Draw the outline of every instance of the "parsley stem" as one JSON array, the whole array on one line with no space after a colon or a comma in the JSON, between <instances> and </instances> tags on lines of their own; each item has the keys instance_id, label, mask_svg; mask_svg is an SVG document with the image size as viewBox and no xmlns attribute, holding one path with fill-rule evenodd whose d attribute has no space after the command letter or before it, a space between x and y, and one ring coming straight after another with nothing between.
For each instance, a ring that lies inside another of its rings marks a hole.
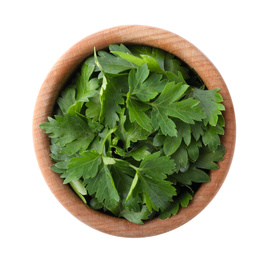
<instances>
[{"instance_id":1,"label":"parsley stem","mask_svg":"<svg viewBox=\"0 0 268 260\"><path fill-rule=\"evenodd\" d=\"M139 168L135 167L135 166L128 162L128 166L134 169L136 172L139 171ZM126 162L124 160L116 158L112 158L116 161L119 162Z\"/></svg>"},{"instance_id":2,"label":"parsley stem","mask_svg":"<svg viewBox=\"0 0 268 260\"><path fill-rule=\"evenodd\" d=\"M140 169L131 164L129 164L129 167L133 168L137 173L139 170Z\"/></svg>"},{"instance_id":3,"label":"parsley stem","mask_svg":"<svg viewBox=\"0 0 268 260\"><path fill-rule=\"evenodd\" d=\"M131 93L131 95L129 95L130 98L137 101L140 101L140 99L134 96L133 95L137 93L139 92L137 92L135 93Z\"/></svg>"},{"instance_id":4,"label":"parsley stem","mask_svg":"<svg viewBox=\"0 0 268 260\"><path fill-rule=\"evenodd\" d=\"M105 137L102 143L101 150L100 151L100 155L102 155L104 150L105 144L110 135L116 131L117 129L117 127L115 127L110 130L109 131Z\"/></svg>"}]
</instances>

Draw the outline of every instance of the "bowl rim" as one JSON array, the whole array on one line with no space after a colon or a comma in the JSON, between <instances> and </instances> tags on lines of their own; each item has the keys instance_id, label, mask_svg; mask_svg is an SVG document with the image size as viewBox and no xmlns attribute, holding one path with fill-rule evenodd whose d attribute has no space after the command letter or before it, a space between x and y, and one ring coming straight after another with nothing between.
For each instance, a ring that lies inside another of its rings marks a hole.
<instances>
[{"instance_id":1,"label":"bowl rim","mask_svg":"<svg viewBox=\"0 0 268 260\"><path fill-rule=\"evenodd\" d=\"M222 77L216 68L208 58L196 47L191 43L180 36L169 31L151 26L139 25L122 25L103 30L88 36L79 41L63 54L50 70L41 87L37 97L33 115L32 130L34 148L39 167L46 182L51 191L61 204L73 215L78 219L87 225L95 229L108 234L123 237L145 237L157 235L176 229L189 221L201 212L211 201L217 193L222 185L228 173L234 154L236 135L236 124L234 108L229 91ZM220 93L223 98L223 103L225 107L223 114L226 122L225 129L225 134L221 139L226 151L223 161L219 162L219 169L210 171L211 182L202 184L194 196L187 208L181 208L177 214L167 219L162 220L158 218L145 222L142 226L132 223L127 220L107 215L89 208L81 201L68 185L64 185L60 175L49 169L53 163L50 158L50 153L49 149L50 141L48 135L43 132L39 127L40 124L46 121L48 116L51 116L52 110L61 89L78 66L88 57L92 55L95 47L97 51L106 48L111 44L121 44L135 44L146 45L162 49L173 54L181 59L196 71L205 83L208 89L220 88Z\"/></svg>"}]
</instances>

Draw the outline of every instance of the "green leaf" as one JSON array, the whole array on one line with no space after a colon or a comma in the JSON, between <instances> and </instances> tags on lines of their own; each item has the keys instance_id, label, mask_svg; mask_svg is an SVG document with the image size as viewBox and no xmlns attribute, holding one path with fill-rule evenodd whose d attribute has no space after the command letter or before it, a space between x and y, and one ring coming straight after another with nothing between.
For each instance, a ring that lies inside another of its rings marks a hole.
<instances>
[{"instance_id":1,"label":"green leaf","mask_svg":"<svg viewBox=\"0 0 268 260\"><path fill-rule=\"evenodd\" d=\"M90 150L85 152L80 155L82 156L76 157L71 159L69 164L68 165L67 175L65 180L64 181L65 184L70 182L71 181L77 180L81 178L82 177L85 179L91 178L95 177L98 172L98 169L101 162L100 154L94 150Z\"/></svg>"},{"instance_id":2,"label":"green leaf","mask_svg":"<svg viewBox=\"0 0 268 260\"><path fill-rule=\"evenodd\" d=\"M58 97L57 102L63 114L65 115L67 114L70 107L74 105L76 101L75 97L76 93L75 89L73 87L69 87L63 91L62 92L60 97Z\"/></svg>"},{"instance_id":3,"label":"green leaf","mask_svg":"<svg viewBox=\"0 0 268 260\"><path fill-rule=\"evenodd\" d=\"M111 166L111 173L114 180L115 185L122 202L124 203L126 201L132 182L133 179L130 175L129 177L129 172L133 170L129 167L130 166L124 165L122 168L122 164L120 162L116 161L116 163Z\"/></svg>"},{"instance_id":4,"label":"green leaf","mask_svg":"<svg viewBox=\"0 0 268 260\"><path fill-rule=\"evenodd\" d=\"M84 103L88 101L92 97L98 95L99 82L97 78L90 79L94 70L95 66L93 65L88 65L84 63L81 69L81 73L78 73L75 79L72 83L70 87L66 89L62 92L61 97L58 98L57 102L60 108L64 115L68 114L72 115L76 115L76 113L80 113Z\"/></svg>"},{"instance_id":5,"label":"green leaf","mask_svg":"<svg viewBox=\"0 0 268 260\"><path fill-rule=\"evenodd\" d=\"M167 137L159 133L158 133L154 136L153 141L153 145L157 147L160 147L164 145L164 142L166 138Z\"/></svg>"},{"instance_id":6,"label":"green leaf","mask_svg":"<svg viewBox=\"0 0 268 260\"><path fill-rule=\"evenodd\" d=\"M154 72L161 73L163 74L164 72L161 68L158 62L154 57L146 55L140 55L140 57L135 56L129 53L117 51L113 51L112 53L120 57L125 60L130 62L138 66L143 66L141 65L147 64L150 71Z\"/></svg>"},{"instance_id":7,"label":"green leaf","mask_svg":"<svg viewBox=\"0 0 268 260\"><path fill-rule=\"evenodd\" d=\"M45 132L50 134L49 137L52 138L58 138L55 144L56 144L62 147L62 152L68 153L72 155L77 152L81 152L85 151L93 140L95 136L94 132L92 130L89 126L79 115L75 116L69 115L65 117L55 116L55 119L48 117L49 122L46 122L40 125L40 128L44 130Z\"/></svg>"},{"instance_id":8,"label":"green leaf","mask_svg":"<svg viewBox=\"0 0 268 260\"><path fill-rule=\"evenodd\" d=\"M146 140L149 134L147 131L140 127L140 125L134 122L135 123L131 123L128 119L127 121L127 116L123 113L125 113L125 109L122 109L119 116L120 117L117 130L115 133L119 138L123 141L125 150L127 150L130 146L131 142L136 142L140 140Z\"/></svg>"},{"instance_id":9,"label":"green leaf","mask_svg":"<svg viewBox=\"0 0 268 260\"><path fill-rule=\"evenodd\" d=\"M158 211L166 207L172 199L172 197L176 194L176 190L172 185L172 183L166 180L167 175L172 174L175 167L174 161L168 157L164 156L160 157L160 152L148 155L141 163L139 168L137 168L136 174L133 180L127 199L134 195L133 194L135 189L135 193L139 193L141 192L145 199L146 205L150 211L154 210Z\"/></svg>"},{"instance_id":10,"label":"green leaf","mask_svg":"<svg viewBox=\"0 0 268 260\"><path fill-rule=\"evenodd\" d=\"M102 163L99 167L100 169L97 175L93 178L89 179L86 183L86 188L89 194L89 195L93 196L94 195L99 202L103 203L105 207L112 211L112 212L116 210L116 209L119 204L120 198L110 171L107 165L103 164Z\"/></svg>"},{"instance_id":11,"label":"green leaf","mask_svg":"<svg viewBox=\"0 0 268 260\"><path fill-rule=\"evenodd\" d=\"M182 140L182 136L181 135L177 137L172 136L171 138L171 136L167 136L164 141L163 146L163 150L166 156L169 156L176 152L176 151L179 147L181 144Z\"/></svg>"},{"instance_id":12,"label":"green leaf","mask_svg":"<svg viewBox=\"0 0 268 260\"><path fill-rule=\"evenodd\" d=\"M191 129L190 125L183 122L179 120L174 120L177 130L177 137L175 137L167 136L164 142L163 146L163 150L166 156L169 156L176 152L179 147L180 147L182 141L182 139L187 146L191 143Z\"/></svg>"},{"instance_id":13,"label":"green leaf","mask_svg":"<svg viewBox=\"0 0 268 260\"><path fill-rule=\"evenodd\" d=\"M222 127L218 126L212 126L208 125L208 127L206 131L204 133L202 137L202 142L203 140L204 145L208 145L209 149L213 151L215 151L217 148L221 143L221 141L219 135L223 135L224 133L224 131Z\"/></svg>"},{"instance_id":14,"label":"green leaf","mask_svg":"<svg viewBox=\"0 0 268 260\"><path fill-rule=\"evenodd\" d=\"M151 120L145 112L146 111L150 108L147 104L141 102L133 99L132 98L128 98L126 102L126 105L128 109L129 114L129 118L132 123L136 122L145 130L149 132L151 132L152 131Z\"/></svg>"},{"instance_id":15,"label":"green leaf","mask_svg":"<svg viewBox=\"0 0 268 260\"><path fill-rule=\"evenodd\" d=\"M175 164L173 160L166 156L161 156L160 158L160 151L156 153L147 155L140 165L139 170L152 178L162 180L166 178L166 175L169 175L173 173L175 168Z\"/></svg>"},{"instance_id":16,"label":"green leaf","mask_svg":"<svg viewBox=\"0 0 268 260\"><path fill-rule=\"evenodd\" d=\"M207 146L202 147L200 150L200 155L195 163L195 166L198 168L211 170L218 169L219 167L217 163L218 162L223 160L224 159L223 155L224 155L226 150L221 144L215 151L211 151Z\"/></svg>"},{"instance_id":17,"label":"green leaf","mask_svg":"<svg viewBox=\"0 0 268 260\"><path fill-rule=\"evenodd\" d=\"M85 114L87 118L90 118L96 121L99 117L101 108L100 97L99 95L95 97L89 99L89 101L85 104L87 108L85 111Z\"/></svg>"},{"instance_id":18,"label":"green leaf","mask_svg":"<svg viewBox=\"0 0 268 260\"><path fill-rule=\"evenodd\" d=\"M178 130L177 136L182 138L183 139L185 144L188 146L191 142L191 127L190 125L178 120L176 122L177 132Z\"/></svg>"},{"instance_id":19,"label":"green leaf","mask_svg":"<svg viewBox=\"0 0 268 260\"><path fill-rule=\"evenodd\" d=\"M191 124L190 126L191 128L191 132L196 141L199 140L200 137L203 136L205 127L203 123L204 122L200 122L196 121L195 124Z\"/></svg>"},{"instance_id":20,"label":"green leaf","mask_svg":"<svg viewBox=\"0 0 268 260\"><path fill-rule=\"evenodd\" d=\"M115 164L111 166L111 169L117 168L116 169L119 171L123 173L132 177L132 178L134 177L136 173L135 169L134 169L130 167L130 163L126 160L120 159L115 159L116 163Z\"/></svg>"},{"instance_id":21,"label":"green leaf","mask_svg":"<svg viewBox=\"0 0 268 260\"><path fill-rule=\"evenodd\" d=\"M114 149L115 147L115 153L124 158L132 157L134 160L139 161L143 160L146 156L150 154L149 150L148 152L148 146L139 144L133 147L133 148L126 152L121 148L117 146L113 146Z\"/></svg>"},{"instance_id":22,"label":"green leaf","mask_svg":"<svg viewBox=\"0 0 268 260\"><path fill-rule=\"evenodd\" d=\"M143 90L142 87L142 86L144 82L148 77L150 72L147 65L145 64L142 66L140 66L136 69L138 70L131 70L129 73L128 79L129 85L129 93L132 94L136 94Z\"/></svg>"},{"instance_id":23,"label":"green leaf","mask_svg":"<svg viewBox=\"0 0 268 260\"><path fill-rule=\"evenodd\" d=\"M187 152L189 156L192 161L196 161L198 159L199 155L199 147L202 147L202 144L200 140L197 141L193 139L190 144L186 147Z\"/></svg>"},{"instance_id":24,"label":"green leaf","mask_svg":"<svg viewBox=\"0 0 268 260\"><path fill-rule=\"evenodd\" d=\"M99 51L98 54L98 60L101 67L103 71L107 74L118 74L125 71L138 67L136 65L118 56L115 56L106 52L107 51Z\"/></svg>"},{"instance_id":25,"label":"green leaf","mask_svg":"<svg viewBox=\"0 0 268 260\"><path fill-rule=\"evenodd\" d=\"M173 72L168 71L167 70L166 75L169 81L174 81L176 85L178 83L187 84L187 83L184 78L181 72L179 71L178 70L177 74L173 73Z\"/></svg>"},{"instance_id":26,"label":"green leaf","mask_svg":"<svg viewBox=\"0 0 268 260\"><path fill-rule=\"evenodd\" d=\"M199 102L191 98L176 102L185 92L189 86L187 85L183 85L180 83L176 84L173 82L167 84L164 90L156 100L151 104L152 108L152 124L156 130L160 128L164 135L175 136L177 135L176 126L174 122L168 116L173 117L181 119L183 122L193 124L195 120L200 121L205 116L203 112L201 107L197 106Z\"/></svg>"},{"instance_id":27,"label":"green leaf","mask_svg":"<svg viewBox=\"0 0 268 260\"><path fill-rule=\"evenodd\" d=\"M85 63L84 63L81 69L81 74L78 74L76 82L77 94L76 98L77 102L87 102L89 98L96 96L98 93L99 92L95 89L99 88L99 85L97 77L90 80L89 80L94 70L95 66L89 66Z\"/></svg>"},{"instance_id":28,"label":"green leaf","mask_svg":"<svg viewBox=\"0 0 268 260\"><path fill-rule=\"evenodd\" d=\"M129 83L129 90L128 97L132 95L136 95L141 101L146 102L156 97L164 88L167 83L167 80L160 80L162 79L162 75L154 73L149 76L150 71L149 70L147 64L138 67L137 70L132 70L130 71L128 79Z\"/></svg>"},{"instance_id":29,"label":"green leaf","mask_svg":"<svg viewBox=\"0 0 268 260\"><path fill-rule=\"evenodd\" d=\"M175 161L176 165L176 169L177 173L181 166L182 167L186 168L188 164L189 160L188 153L186 147L186 146L183 142L174 154L172 154L171 158Z\"/></svg>"},{"instance_id":30,"label":"green leaf","mask_svg":"<svg viewBox=\"0 0 268 260\"><path fill-rule=\"evenodd\" d=\"M69 161L71 158L76 156L76 154L72 155L68 154L62 152L62 147L59 146L55 144L57 140L57 138L51 138L50 153L51 151L50 155L51 159L55 162Z\"/></svg>"},{"instance_id":31,"label":"green leaf","mask_svg":"<svg viewBox=\"0 0 268 260\"><path fill-rule=\"evenodd\" d=\"M193 197L191 193L190 193L186 190L185 190L181 192L171 205L167 208L160 214L160 218L163 219L172 217L171 216L171 215L175 215L177 214L180 207L187 207L190 201Z\"/></svg>"},{"instance_id":32,"label":"green leaf","mask_svg":"<svg viewBox=\"0 0 268 260\"><path fill-rule=\"evenodd\" d=\"M175 75L178 74L178 70L180 72L185 80L189 79L190 77L188 73L189 69L184 66L183 65L181 61L176 58L175 57L175 56L169 53L165 55L164 65L166 73L167 72L171 72L175 74Z\"/></svg>"},{"instance_id":33,"label":"green leaf","mask_svg":"<svg viewBox=\"0 0 268 260\"><path fill-rule=\"evenodd\" d=\"M172 116L180 119L184 122L190 124L194 124L196 120L197 121L201 121L205 116L203 110L198 107L198 102L195 100L191 98L189 98L184 100L183 100L174 104L170 109L170 116Z\"/></svg>"},{"instance_id":34,"label":"green leaf","mask_svg":"<svg viewBox=\"0 0 268 260\"><path fill-rule=\"evenodd\" d=\"M200 106L201 106L206 114L206 118L204 120L204 124L207 125L208 123L212 126L216 126L218 121L218 116L222 114L221 111L225 110L224 104L220 104L223 100L220 94L218 93L219 89L208 90L204 90L196 88L194 88L193 91L193 97L198 100L200 101L199 107Z\"/></svg>"},{"instance_id":35,"label":"green leaf","mask_svg":"<svg viewBox=\"0 0 268 260\"><path fill-rule=\"evenodd\" d=\"M101 89L100 97L101 103L101 107L100 111L99 120L100 122L104 122L104 125L109 127L112 128L116 126L116 123L119 119L118 114L121 110L120 106L119 105L124 103L123 95L119 88L117 84L117 79L104 76L103 77L103 83Z\"/></svg>"},{"instance_id":36,"label":"green leaf","mask_svg":"<svg viewBox=\"0 0 268 260\"><path fill-rule=\"evenodd\" d=\"M119 118L117 113L119 113L121 109L119 105L124 104L123 93L123 89L124 84L122 84L122 80L124 81L125 77L123 76L117 77L113 77L110 75L105 73L95 51L94 54L95 62L101 71L103 75L103 80L100 92L100 101L101 105L99 119L100 123L104 122L104 125L110 127L108 128L113 128L116 126L116 122L120 119Z\"/></svg>"},{"instance_id":37,"label":"green leaf","mask_svg":"<svg viewBox=\"0 0 268 260\"><path fill-rule=\"evenodd\" d=\"M194 166L190 166L188 170L184 172L180 172L176 175L174 175L177 181L184 185L190 185L193 183L191 182L200 183L209 182L210 180L209 175L205 172L202 170L198 169Z\"/></svg>"},{"instance_id":38,"label":"green leaf","mask_svg":"<svg viewBox=\"0 0 268 260\"><path fill-rule=\"evenodd\" d=\"M130 50L123 44L118 45L116 44L113 44L109 45L109 48L110 52L117 51L123 52L126 53L132 54Z\"/></svg>"},{"instance_id":39,"label":"green leaf","mask_svg":"<svg viewBox=\"0 0 268 260\"><path fill-rule=\"evenodd\" d=\"M180 84L176 85L172 82L167 84L164 90L156 100L152 103L151 102L152 108L152 123L156 131L160 128L162 132L164 135L175 136L177 135L176 127L175 123L167 116L170 114L170 110L172 110L172 104L181 97L188 87L187 85L183 85L183 86Z\"/></svg>"},{"instance_id":40,"label":"green leaf","mask_svg":"<svg viewBox=\"0 0 268 260\"><path fill-rule=\"evenodd\" d=\"M87 122L89 126L93 131L93 132L97 134L101 132L103 130L104 126L98 122L92 119L88 118L86 118Z\"/></svg>"},{"instance_id":41,"label":"green leaf","mask_svg":"<svg viewBox=\"0 0 268 260\"><path fill-rule=\"evenodd\" d=\"M165 180L159 179L153 179L144 175L140 173L139 174L139 189L143 192L145 199L146 205L151 212L153 209L157 211L161 210L167 207L172 200L172 196L176 195L176 189L173 187L171 182Z\"/></svg>"},{"instance_id":42,"label":"green leaf","mask_svg":"<svg viewBox=\"0 0 268 260\"><path fill-rule=\"evenodd\" d=\"M138 211L140 210L140 203L142 202L140 197L138 196L133 198L127 198L129 191L133 181L133 178L131 177L132 173L130 173L133 169L129 167L129 164L126 164L126 161L119 161L117 160L115 164L112 165L111 170L112 176L114 180L115 185L120 197L120 203L121 203L119 207L121 210L124 209L127 211L131 210Z\"/></svg>"},{"instance_id":43,"label":"green leaf","mask_svg":"<svg viewBox=\"0 0 268 260\"><path fill-rule=\"evenodd\" d=\"M148 46L134 45L135 46L130 46L130 51L131 49L132 54L141 58L145 55L152 57L158 62L159 66L163 72L164 70L165 72L164 65L165 54L167 54L162 50L157 48L153 48Z\"/></svg>"},{"instance_id":44,"label":"green leaf","mask_svg":"<svg viewBox=\"0 0 268 260\"><path fill-rule=\"evenodd\" d=\"M120 212L119 217L123 217L132 222L139 225L144 224L143 220L147 220L151 214L151 213L146 206L142 206L141 210L137 212L138 211L130 210L127 208L125 208Z\"/></svg>"},{"instance_id":45,"label":"green leaf","mask_svg":"<svg viewBox=\"0 0 268 260\"><path fill-rule=\"evenodd\" d=\"M93 199L92 197L89 203L90 208L94 209L95 210L101 210L103 208L103 204L99 202L96 198L93 197Z\"/></svg>"},{"instance_id":46,"label":"green leaf","mask_svg":"<svg viewBox=\"0 0 268 260\"><path fill-rule=\"evenodd\" d=\"M148 151L148 147L144 145L145 146L139 145L133 147L130 151L125 154L126 157L130 157L130 156L134 158L136 161L140 161L144 159L144 158L151 153Z\"/></svg>"}]
</instances>

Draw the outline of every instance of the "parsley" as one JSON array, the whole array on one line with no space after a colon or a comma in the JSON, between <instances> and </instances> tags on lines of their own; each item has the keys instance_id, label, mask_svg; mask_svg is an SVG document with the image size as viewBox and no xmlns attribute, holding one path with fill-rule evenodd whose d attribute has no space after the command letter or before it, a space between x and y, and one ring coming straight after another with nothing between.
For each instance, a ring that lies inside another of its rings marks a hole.
<instances>
[{"instance_id":1,"label":"parsley","mask_svg":"<svg viewBox=\"0 0 268 260\"><path fill-rule=\"evenodd\" d=\"M203 82L197 74L183 62L171 54L158 49L146 46L126 46L122 45L111 45L108 50L102 50L87 59L76 74L72 76L58 98L53 117L48 117L48 121L39 125L51 139L51 158L55 163L51 166L52 170L60 174L65 185L69 184L87 206L138 224L157 216L163 219L178 213L180 207L187 207L201 183L210 182L209 171L218 168L217 162L222 160L226 150L221 144L220 135L224 134L223 101L218 89L207 90Z\"/></svg>"}]
</instances>

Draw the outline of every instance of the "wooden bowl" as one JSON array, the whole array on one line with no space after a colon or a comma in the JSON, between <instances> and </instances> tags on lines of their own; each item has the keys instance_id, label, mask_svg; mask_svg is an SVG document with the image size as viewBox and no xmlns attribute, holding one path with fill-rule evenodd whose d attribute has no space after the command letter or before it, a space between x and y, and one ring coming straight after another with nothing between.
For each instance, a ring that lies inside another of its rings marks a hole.
<instances>
[{"instance_id":1,"label":"wooden bowl","mask_svg":"<svg viewBox=\"0 0 268 260\"><path fill-rule=\"evenodd\" d=\"M193 45L178 35L162 29L152 27L132 25L133 26L120 26L101 31L85 38L80 41L68 50L55 64L47 76L40 90L36 103L33 120L33 139L37 159L44 178L47 184L55 196L64 207L79 220L93 228L106 233L113 235L125 237L144 237L156 235L175 229L189 221L204 209L217 193L224 181L228 172L233 156L235 144L236 127L234 110L231 98L225 82L215 67L205 55ZM220 93L224 100L225 110L224 115L226 123L225 130L225 134L222 138L222 142L226 149L226 153L223 161L219 162L219 169L210 171L211 182L201 185L188 207L180 209L176 215L168 219L162 220L158 218L148 221L143 225L137 225L126 220L106 215L97 211L88 208L77 196L68 185L64 185L62 180L59 174L53 172L50 167L53 163L50 158L50 141L47 134L39 128L39 124L47 121L47 117L52 115L52 111L57 97L61 89L69 77L82 62L89 56L93 54L94 46L98 50L107 48L111 44L137 44L146 45L159 48L171 53L183 60L196 71L203 80L208 89L221 88Z\"/></svg>"}]
</instances>

